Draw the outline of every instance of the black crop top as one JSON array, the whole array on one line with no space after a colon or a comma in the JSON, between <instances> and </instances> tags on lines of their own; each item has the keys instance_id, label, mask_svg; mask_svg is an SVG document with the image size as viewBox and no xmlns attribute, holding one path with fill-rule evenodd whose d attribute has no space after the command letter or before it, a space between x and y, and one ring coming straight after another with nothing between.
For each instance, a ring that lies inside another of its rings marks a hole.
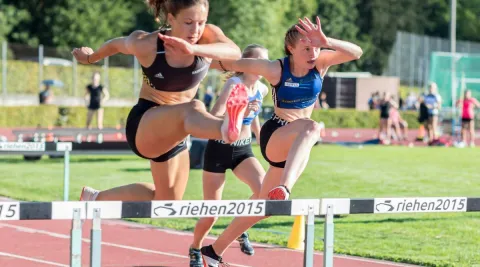
<instances>
[{"instance_id":1,"label":"black crop top","mask_svg":"<svg viewBox=\"0 0 480 267\"><path fill-rule=\"evenodd\" d=\"M142 66L143 76L143 80L150 86L155 89L160 91L177 92L185 91L192 88L202 81L209 69L210 64L204 57L195 56L193 64L186 67L175 68L168 65L165 55L165 50L163 42L160 38L157 38L157 54L155 59L151 66L147 68Z\"/></svg>"}]
</instances>

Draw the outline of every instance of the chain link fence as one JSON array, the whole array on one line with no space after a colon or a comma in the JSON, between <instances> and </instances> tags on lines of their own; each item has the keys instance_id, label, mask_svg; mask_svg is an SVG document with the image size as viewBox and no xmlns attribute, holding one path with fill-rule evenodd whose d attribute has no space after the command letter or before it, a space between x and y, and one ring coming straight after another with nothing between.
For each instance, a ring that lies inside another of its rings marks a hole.
<instances>
[{"instance_id":1,"label":"chain link fence","mask_svg":"<svg viewBox=\"0 0 480 267\"><path fill-rule=\"evenodd\" d=\"M450 40L442 38L420 35L400 31L397 32L396 41L390 53L388 64L383 73L386 76L396 76L400 78L402 84L412 87L420 87L425 89L429 82L430 73L429 72L432 52L450 52ZM456 51L459 53L480 53L480 43L465 41L456 41Z\"/></svg>"},{"instance_id":2,"label":"chain link fence","mask_svg":"<svg viewBox=\"0 0 480 267\"><path fill-rule=\"evenodd\" d=\"M20 98L29 96L36 99L38 95L45 87L45 83L52 84L51 89L55 97L69 98L69 103L73 105L81 104L86 91L86 86L91 83L92 76L95 71L100 72L102 84L110 91L111 99L134 101L138 98L142 82L142 71L139 63L134 56L118 54L91 65L79 64L71 54L71 50L40 46L32 47L23 44L9 43L4 42L1 46L1 65L2 73L0 77L1 93L2 98ZM200 86L199 98L203 97L206 88L211 86L214 92L220 91L222 75L218 72L211 70Z\"/></svg>"}]
</instances>

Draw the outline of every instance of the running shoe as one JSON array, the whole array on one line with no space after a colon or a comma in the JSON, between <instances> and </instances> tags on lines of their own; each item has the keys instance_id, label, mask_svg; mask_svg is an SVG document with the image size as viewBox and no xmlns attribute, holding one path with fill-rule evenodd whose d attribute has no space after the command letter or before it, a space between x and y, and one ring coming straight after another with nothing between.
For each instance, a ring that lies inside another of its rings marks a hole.
<instances>
[{"instance_id":1,"label":"running shoe","mask_svg":"<svg viewBox=\"0 0 480 267\"><path fill-rule=\"evenodd\" d=\"M254 255L254 251L253 247L250 242L248 237L248 233L246 232L244 232L241 236L237 238L238 243L239 241L241 251L245 254L250 255L250 256Z\"/></svg>"},{"instance_id":2,"label":"running shoe","mask_svg":"<svg viewBox=\"0 0 480 267\"><path fill-rule=\"evenodd\" d=\"M209 245L201 248L201 252L203 261L203 267L214 267L229 266L228 264L223 262L222 258L216 254L211 245Z\"/></svg>"},{"instance_id":3,"label":"running shoe","mask_svg":"<svg viewBox=\"0 0 480 267\"><path fill-rule=\"evenodd\" d=\"M287 187L286 187L282 185L280 186L278 186L269 191L268 195L268 199L271 200L288 200L289 198L290 192Z\"/></svg>"},{"instance_id":4,"label":"running shoe","mask_svg":"<svg viewBox=\"0 0 480 267\"><path fill-rule=\"evenodd\" d=\"M203 267L202 256L200 249L189 248L190 267Z\"/></svg>"}]
</instances>

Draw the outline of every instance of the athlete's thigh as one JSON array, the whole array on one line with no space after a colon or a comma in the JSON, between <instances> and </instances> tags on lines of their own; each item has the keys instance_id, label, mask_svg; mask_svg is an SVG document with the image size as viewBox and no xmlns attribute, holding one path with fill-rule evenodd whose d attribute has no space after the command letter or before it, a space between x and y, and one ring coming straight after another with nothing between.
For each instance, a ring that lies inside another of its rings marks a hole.
<instances>
[{"instance_id":1,"label":"athlete's thigh","mask_svg":"<svg viewBox=\"0 0 480 267\"><path fill-rule=\"evenodd\" d=\"M288 155L290 148L298 135L306 131L306 129L316 123L312 120L308 119L300 119L292 122L284 126L277 129L271 136L267 144L266 149L266 154L269 160L276 162L280 162L285 161Z\"/></svg>"},{"instance_id":2,"label":"athlete's thigh","mask_svg":"<svg viewBox=\"0 0 480 267\"><path fill-rule=\"evenodd\" d=\"M241 162L233 171L236 176L242 181L248 185L254 194L259 194L263 180L265 175L265 171L259 161L254 157L249 157Z\"/></svg>"},{"instance_id":3,"label":"athlete's thigh","mask_svg":"<svg viewBox=\"0 0 480 267\"><path fill-rule=\"evenodd\" d=\"M218 200L222 199L222 196L225 183L225 173L216 173L205 171L203 171L202 179L203 185L203 199L206 200Z\"/></svg>"},{"instance_id":4,"label":"athlete's thigh","mask_svg":"<svg viewBox=\"0 0 480 267\"><path fill-rule=\"evenodd\" d=\"M143 114L136 133L135 143L139 152L146 157L153 158L157 157L169 151L187 137L187 134L184 129L184 115L191 105L190 103L167 106L161 106L153 107Z\"/></svg>"},{"instance_id":5,"label":"athlete's thigh","mask_svg":"<svg viewBox=\"0 0 480 267\"><path fill-rule=\"evenodd\" d=\"M182 200L187 185L189 174L189 154L188 150L184 150L174 157L164 162L158 162L150 161L152 174L155 186L155 200Z\"/></svg>"}]
</instances>

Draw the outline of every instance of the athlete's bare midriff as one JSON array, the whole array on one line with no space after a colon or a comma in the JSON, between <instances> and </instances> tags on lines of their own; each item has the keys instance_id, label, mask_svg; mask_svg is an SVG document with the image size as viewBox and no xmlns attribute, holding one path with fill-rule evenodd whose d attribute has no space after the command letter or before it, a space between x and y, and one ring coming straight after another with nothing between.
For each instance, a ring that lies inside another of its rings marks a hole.
<instances>
[{"instance_id":1,"label":"athlete's bare midriff","mask_svg":"<svg viewBox=\"0 0 480 267\"><path fill-rule=\"evenodd\" d=\"M199 84L193 88L180 92L171 92L156 90L144 83L143 82L139 97L149 100L156 103L160 105L172 105L186 103L192 101L194 98L199 86Z\"/></svg>"},{"instance_id":2,"label":"athlete's bare midriff","mask_svg":"<svg viewBox=\"0 0 480 267\"><path fill-rule=\"evenodd\" d=\"M313 105L312 106L302 109L284 109L276 107L274 109L275 114L282 119L287 121L290 122L294 121L298 119L310 119L312 113L314 108Z\"/></svg>"},{"instance_id":3,"label":"athlete's bare midriff","mask_svg":"<svg viewBox=\"0 0 480 267\"><path fill-rule=\"evenodd\" d=\"M252 134L251 133L251 125L242 125L242 127L239 139L245 139L250 138Z\"/></svg>"}]
</instances>

